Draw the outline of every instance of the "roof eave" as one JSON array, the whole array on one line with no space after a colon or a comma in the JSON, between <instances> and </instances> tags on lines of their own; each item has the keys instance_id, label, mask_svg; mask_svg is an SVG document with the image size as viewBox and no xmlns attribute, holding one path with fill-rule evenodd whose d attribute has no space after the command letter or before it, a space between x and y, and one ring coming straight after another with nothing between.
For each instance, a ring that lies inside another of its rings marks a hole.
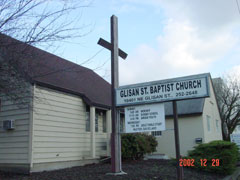
<instances>
[{"instance_id":1,"label":"roof eave","mask_svg":"<svg viewBox=\"0 0 240 180\"><path fill-rule=\"evenodd\" d=\"M182 114L178 114L178 117L185 117L198 116L202 115L202 112L196 112L196 113ZM167 115L164 117L169 118L173 118L173 115Z\"/></svg>"},{"instance_id":2,"label":"roof eave","mask_svg":"<svg viewBox=\"0 0 240 180\"><path fill-rule=\"evenodd\" d=\"M31 83L32 84L34 84L44 87L55 90L71 94L75 95L80 96L87 105L99 107L105 109L111 109L111 107L107 105L94 102L91 101L85 94L77 92L64 88L63 88L56 86L46 83L41 82L36 80L32 80Z\"/></svg>"}]
</instances>

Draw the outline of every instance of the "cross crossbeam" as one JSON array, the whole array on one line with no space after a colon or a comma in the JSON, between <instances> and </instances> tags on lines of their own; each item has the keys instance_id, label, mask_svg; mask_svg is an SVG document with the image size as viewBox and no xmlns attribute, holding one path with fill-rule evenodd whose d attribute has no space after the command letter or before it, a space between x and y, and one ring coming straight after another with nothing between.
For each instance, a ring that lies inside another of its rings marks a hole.
<instances>
[{"instance_id":1,"label":"cross crossbeam","mask_svg":"<svg viewBox=\"0 0 240 180\"><path fill-rule=\"evenodd\" d=\"M98 44L111 51L113 50L113 48L112 44L101 38L100 38L98 42ZM119 56L124 59L128 58L127 57L127 53L126 53L119 48L118 50L119 52Z\"/></svg>"}]
</instances>

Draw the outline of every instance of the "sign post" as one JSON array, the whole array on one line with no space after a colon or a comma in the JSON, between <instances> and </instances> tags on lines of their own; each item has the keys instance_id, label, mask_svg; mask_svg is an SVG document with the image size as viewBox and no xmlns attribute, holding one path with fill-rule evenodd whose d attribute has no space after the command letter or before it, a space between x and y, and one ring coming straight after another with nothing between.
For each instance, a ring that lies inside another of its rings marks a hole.
<instances>
[{"instance_id":1,"label":"sign post","mask_svg":"<svg viewBox=\"0 0 240 180\"><path fill-rule=\"evenodd\" d=\"M98 42L98 44L106 48L111 51L111 84L112 82L111 91L111 103L112 109L111 113L112 123L111 146L111 156L112 174L123 174L121 164L121 146L120 127L120 114L118 110L116 108L116 100L115 98L116 94L116 90L119 86L119 82L118 61L118 56L123 57L121 58L126 59L127 55L127 54L120 49L118 47L118 21L116 16L112 15L111 18L111 43L108 42L100 38Z\"/></svg>"},{"instance_id":2,"label":"sign post","mask_svg":"<svg viewBox=\"0 0 240 180\"><path fill-rule=\"evenodd\" d=\"M177 105L176 101L174 101L176 100L172 101L173 107L174 125L174 129L175 141L176 159L178 164L177 166L177 170L178 180L182 180L183 178L183 171L181 171L181 168L183 168L179 166L180 154L180 146L179 135L178 120Z\"/></svg>"}]
</instances>

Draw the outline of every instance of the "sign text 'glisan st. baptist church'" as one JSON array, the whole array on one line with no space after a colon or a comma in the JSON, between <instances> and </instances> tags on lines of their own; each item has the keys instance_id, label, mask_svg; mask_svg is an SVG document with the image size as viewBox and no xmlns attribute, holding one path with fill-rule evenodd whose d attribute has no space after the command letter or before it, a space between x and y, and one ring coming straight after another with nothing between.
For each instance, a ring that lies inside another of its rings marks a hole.
<instances>
[{"instance_id":1,"label":"sign text 'glisan st. baptist church'","mask_svg":"<svg viewBox=\"0 0 240 180\"><path fill-rule=\"evenodd\" d=\"M142 83L129 86L122 86L116 90L116 94L117 106L129 105L143 103L152 103L162 101L162 102L166 101L177 100L192 98L197 98L209 94L208 89L208 74L202 74L195 76L189 76L182 78L174 78L176 79L158 81L146 83Z\"/></svg>"}]
</instances>

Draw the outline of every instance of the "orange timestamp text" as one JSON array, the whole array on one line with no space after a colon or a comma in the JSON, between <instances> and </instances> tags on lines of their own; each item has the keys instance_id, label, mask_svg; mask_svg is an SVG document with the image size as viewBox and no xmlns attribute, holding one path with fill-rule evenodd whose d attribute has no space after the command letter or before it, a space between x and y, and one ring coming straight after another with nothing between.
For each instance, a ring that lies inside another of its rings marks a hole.
<instances>
[{"instance_id":1,"label":"orange timestamp text","mask_svg":"<svg viewBox=\"0 0 240 180\"><path fill-rule=\"evenodd\" d=\"M210 162L209 164L207 159L201 159L199 160L202 167L203 166L209 166L210 163L212 167L213 166L219 166L220 164L220 163L219 159L211 159L211 164ZM195 167L195 159L179 159L179 166L183 167L184 165L184 167L189 166L193 167L194 165Z\"/></svg>"}]
</instances>

